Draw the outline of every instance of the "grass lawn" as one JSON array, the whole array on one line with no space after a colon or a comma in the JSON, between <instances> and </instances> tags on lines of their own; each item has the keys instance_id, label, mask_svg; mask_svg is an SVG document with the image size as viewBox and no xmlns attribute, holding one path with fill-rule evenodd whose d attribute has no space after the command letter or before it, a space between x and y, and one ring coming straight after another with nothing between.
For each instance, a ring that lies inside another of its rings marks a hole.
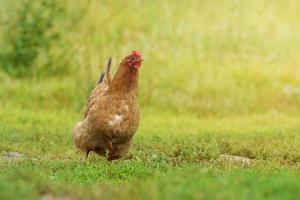
<instances>
[{"instance_id":1,"label":"grass lawn","mask_svg":"<svg viewBox=\"0 0 300 200\"><path fill-rule=\"evenodd\" d=\"M25 199L57 200L76 199L227 199L296 199L300 199L300 32L300 1L294 0L244 0L239 1L195 0L153 0L149 1L131 0L124 1L104 0L77 1L71 0L38 0L34 1L20 0L0 0L0 196L0 200ZM133 50L139 50L146 59L140 70L139 97L142 113L142 121L129 153L124 159L110 162L93 154L85 161L83 154L75 149L72 137L72 128L82 117L87 98L109 56L113 58L113 72L123 57Z\"/></svg>"},{"instance_id":2,"label":"grass lawn","mask_svg":"<svg viewBox=\"0 0 300 200\"><path fill-rule=\"evenodd\" d=\"M159 115L150 110L145 110L141 126L137 134L131 151L124 160L109 162L93 154L86 161L83 154L75 150L72 140L71 132L73 124L82 116L68 111L61 111L55 112L22 110L7 106L1 110L0 135L1 158L0 163L0 199L38 199L42 198L63 199L93 199L97 198L112 199L298 199L300 195L300 186L299 182L300 174L300 118L296 116L287 116L276 114L220 118L199 118L189 114L175 115L160 112ZM7 158L7 152L18 152L23 155L19 159ZM229 155L234 156L240 156L251 159L246 162L230 159Z\"/></svg>"}]
</instances>

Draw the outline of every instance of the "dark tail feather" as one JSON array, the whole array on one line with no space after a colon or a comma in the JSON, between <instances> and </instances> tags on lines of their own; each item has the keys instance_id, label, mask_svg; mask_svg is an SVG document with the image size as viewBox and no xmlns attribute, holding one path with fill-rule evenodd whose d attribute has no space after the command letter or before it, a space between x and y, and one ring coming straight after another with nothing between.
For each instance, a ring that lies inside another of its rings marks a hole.
<instances>
[{"instance_id":1,"label":"dark tail feather","mask_svg":"<svg viewBox=\"0 0 300 200\"><path fill-rule=\"evenodd\" d=\"M106 68L106 72L101 73L100 78L98 82L99 85L103 80L106 74L107 75L108 75L110 71L112 60L112 58L110 57L107 64Z\"/></svg>"},{"instance_id":2,"label":"dark tail feather","mask_svg":"<svg viewBox=\"0 0 300 200\"><path fill-rule=\"evenodd\" d=\"M106 70L106 74L109 74L112 62L112 58L110 57L107 64Z\"/></svg>"},{"instance_id":3,"label":"dark tail feather","mask_svg":"<svg viewBox=\"0 0 300 200\"><path fill-rule=\"evenodd\" d=\"M99 85L103 80L105 75L104 71L102 74L101 72L100 78L98 82Z\"/></svg>"}]
</instances>

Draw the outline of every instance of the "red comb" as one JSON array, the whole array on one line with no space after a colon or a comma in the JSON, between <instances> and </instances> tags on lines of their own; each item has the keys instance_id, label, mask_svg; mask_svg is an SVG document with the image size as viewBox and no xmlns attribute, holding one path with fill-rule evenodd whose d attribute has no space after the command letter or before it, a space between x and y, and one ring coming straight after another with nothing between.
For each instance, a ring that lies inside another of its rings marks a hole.
<instances>
[{"instance_id":1,"label":"red comb","mask_svg":"<svg viewBox=\"0 0 300 200\"><path fill-rule=\"evenodd\" d=\"M132 51L132 54L138 57L141 57L141 53L140 53L137 51Z\"/></svg>"}]
</instances>

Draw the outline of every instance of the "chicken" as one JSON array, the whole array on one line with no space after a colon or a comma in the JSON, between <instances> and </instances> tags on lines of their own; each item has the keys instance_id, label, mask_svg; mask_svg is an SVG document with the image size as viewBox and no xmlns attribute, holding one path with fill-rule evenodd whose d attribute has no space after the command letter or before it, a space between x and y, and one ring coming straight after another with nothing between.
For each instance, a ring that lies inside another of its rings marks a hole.
<instances>
[{"instance_id":1,"label":"chicken","mask_svg":"<svg viewBox=\"0 0 300 200\"><path fill-rule=\"evenodd\" d=\"M73 133L76 147L86 153L86 159L88 156L90 151L93 151L101 156L106 156L109 161L122 158L128 151L132 142L133 137L138 128L140 119L140 109L137 101L138 89L139 69L143 60L141 54L134 50L130 55L126 56L120 64L118 69L114 77L111 76L110 71L111 59L109 60L106 71L101 76L98 84L92 92L88 102L83 121L77 123L74 128Z\"/></svg>"}]
</instances>

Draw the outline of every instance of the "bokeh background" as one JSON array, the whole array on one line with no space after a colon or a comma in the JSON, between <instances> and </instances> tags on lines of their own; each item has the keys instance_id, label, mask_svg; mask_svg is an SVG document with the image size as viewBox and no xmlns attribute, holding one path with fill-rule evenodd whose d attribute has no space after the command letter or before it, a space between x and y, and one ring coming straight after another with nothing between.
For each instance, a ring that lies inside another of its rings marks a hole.
<instances>
[{"instance_id":1,"label":"bokeh background","mask_svg":"<svg viewBox=\"0 0 300 200\"><path fill-rule=\"evenodd\" d=\"M0 199L44 200L79 199L266 199L300 199L300 52L300 0L131 0L0 0ZM109 162L91 153L88 160L83 161L84 155L75 149L72 137L72 128L81 119L90 92L95 86L110 56L113 58L113 72L117 69L119 62L134 49L140 51L146 60L140 69L139 100L142 112L142 120L130 151L123 160Z\"/></svg>"},{"instance_id":2,"label":"bokeh background","mask_svg":"<svg viewBox=\"0 0 300 200\"><path fill-rule=\"evenodd\" d=\"M300 93L300 72L299 61L300 49L299 2L295 0L281 1L198 1L190 0L185 2L177 1L101 1L91 0L76 2L65 0L11 1L1 0L0 54L1 82L1 104L32 109L62 109L82 111L89 92L94 86L109 57L113 57L115 70L122 58L133 50L140 50L146 59L141 70L140 91L140 102L143 108L163 111L193 113L200 116L215 115L230 115L256 113L277 112L299 113Z\"/></svg>"}]
</instances>

